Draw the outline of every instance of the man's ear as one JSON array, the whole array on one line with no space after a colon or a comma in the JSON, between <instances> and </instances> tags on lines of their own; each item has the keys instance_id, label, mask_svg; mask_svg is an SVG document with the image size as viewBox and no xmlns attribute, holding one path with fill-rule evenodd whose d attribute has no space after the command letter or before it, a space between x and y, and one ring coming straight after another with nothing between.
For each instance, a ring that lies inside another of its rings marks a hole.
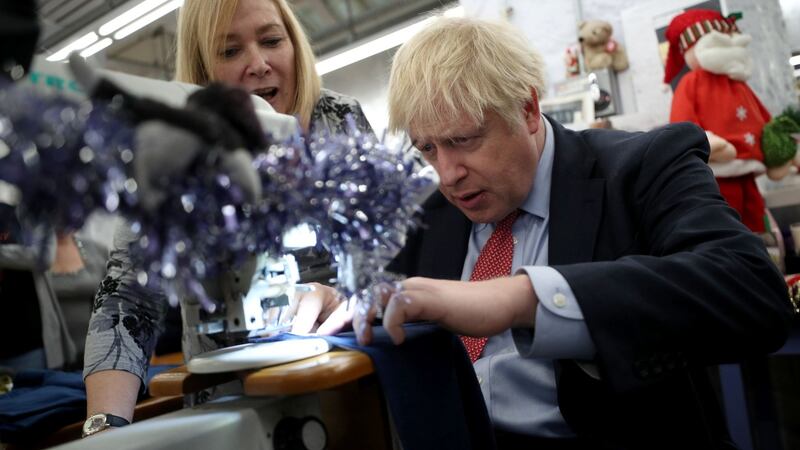
<instances>
[{"instance_id":1,"label":"man's ear","mask_svg":"<svg viewBox=\"0 0 800 450\"><path fill-rule=\"evenodd\" d=\"M531 98L524 104L525 118L525 122L528 128L529 132L534 133L538 131L540 120L540 111L538 99L538 95L535 88L531 87Z\"/></svg>"}]
</instances>

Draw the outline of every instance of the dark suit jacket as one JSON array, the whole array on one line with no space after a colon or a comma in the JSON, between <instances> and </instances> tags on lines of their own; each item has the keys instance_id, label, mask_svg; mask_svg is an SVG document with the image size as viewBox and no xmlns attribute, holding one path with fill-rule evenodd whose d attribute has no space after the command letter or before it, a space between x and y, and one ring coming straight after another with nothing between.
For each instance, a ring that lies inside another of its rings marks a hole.
<instances>
[{"instance_id":1,"label":"dark suit jacket","mask_svg":"<svg viewBox=\"0 0 800 450\"><path fill-rule=\"evenodd\" d=\"M572 132L551 120L554 129L555 149L550 207L549 264L563 275L575 293L596 348L601 380L590 377L572 361L557 362L559 402L563 415L575 432L598 448L731 448L722 416L705 371L708 365L739 360L777 349L787 337L791 312L783 279L769 259L760 238L749 232L722 198L707 163L709 149L704 132L689 123L674 124L642 134L603 130ZM425 204L424 227L411 237L389 269L413 276L460 279L471 225L469 220L437 193Z\"/></svg>"}]
</instances>

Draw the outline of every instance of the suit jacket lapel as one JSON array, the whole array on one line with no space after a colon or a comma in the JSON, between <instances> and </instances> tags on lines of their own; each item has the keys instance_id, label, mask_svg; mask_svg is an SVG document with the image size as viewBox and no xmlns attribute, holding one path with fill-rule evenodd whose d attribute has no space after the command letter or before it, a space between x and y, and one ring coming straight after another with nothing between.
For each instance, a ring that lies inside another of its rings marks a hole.
<instances>
[{"instance_id":1,"label":"suit jacket lapel","mask_svg":"<svg viewBox=\"0 0 800 450\"><path fill-rule=\"evenodd\" d=\"M602 214L605 180L601 178L592 178L596 158L592 149L587 146L579 134L566 129L554 120L549 119L554 131L555 147L550 197L549 243L549 265L567 264L591 261L594 254L595 243Z\"/></svg>"}]
</instances>

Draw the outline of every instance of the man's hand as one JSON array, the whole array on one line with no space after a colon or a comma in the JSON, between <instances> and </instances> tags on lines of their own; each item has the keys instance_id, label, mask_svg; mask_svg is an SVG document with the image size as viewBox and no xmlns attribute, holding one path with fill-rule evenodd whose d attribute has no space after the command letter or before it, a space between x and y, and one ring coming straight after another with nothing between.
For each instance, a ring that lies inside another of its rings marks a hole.
<instances>
[{"instance_id":1,"label":"man's hand","mask_svg":"<svg viewBox=\"0 0 800 450\"><path fill-rule=\"evenodd\" d=\"M449 281L417 277L404 280L402 291L389 294L382 299L383 314L383 325L395 344L403 343L405 336L402 326L405 322L421 321L434 321L456 333L471 336L491 336L513 327L532 327L535 322L535 313L538 301L527 274L476 282ZM365 345L372 341L371 323L376 314L375 308L365 311L357 309L352 322L360 344Z\"/></svg>"}]
</instances>

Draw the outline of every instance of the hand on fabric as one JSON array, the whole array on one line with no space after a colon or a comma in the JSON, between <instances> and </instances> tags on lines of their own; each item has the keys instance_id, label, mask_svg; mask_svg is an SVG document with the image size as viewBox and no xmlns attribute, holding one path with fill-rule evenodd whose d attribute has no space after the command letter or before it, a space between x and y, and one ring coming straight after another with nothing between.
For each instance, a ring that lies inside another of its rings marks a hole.
<instances>
[{"instance_id":1,"label":"hand on fabric","mask_svg":"<svg viewBox=\"0 0 800 450\"><path fill-rule=\"evenodd\" d=\"M453 281L416 277L405 280L402 284L402 291L389 294L383 297L383 325L395 344L401 344L406 337L402 326L405 322L421 321L434 321L456 333L471 336L491 336L513 327L532 327L535 322L535 313L538 300L527 274L476 282ZM372 338L371 324L376 314L376 307L366 311L357 309L352 322L360 344L369 344Z\"/></svg>"},{"instance_id":2,"label":"hand on fabric","mask_svg":"<svg viewBox=\"0 0 800 450\"><path fill-rule=\"evenodd\" d=\"M349 308L347 302L334 288L317 283L309 283L314 287L312 291L300 293L296 306L296 310L291 332L297 334L318 333L316 334L330 335L335 334L349 326L352 322L354 306Z\"/></svg>"}]
</instances>

